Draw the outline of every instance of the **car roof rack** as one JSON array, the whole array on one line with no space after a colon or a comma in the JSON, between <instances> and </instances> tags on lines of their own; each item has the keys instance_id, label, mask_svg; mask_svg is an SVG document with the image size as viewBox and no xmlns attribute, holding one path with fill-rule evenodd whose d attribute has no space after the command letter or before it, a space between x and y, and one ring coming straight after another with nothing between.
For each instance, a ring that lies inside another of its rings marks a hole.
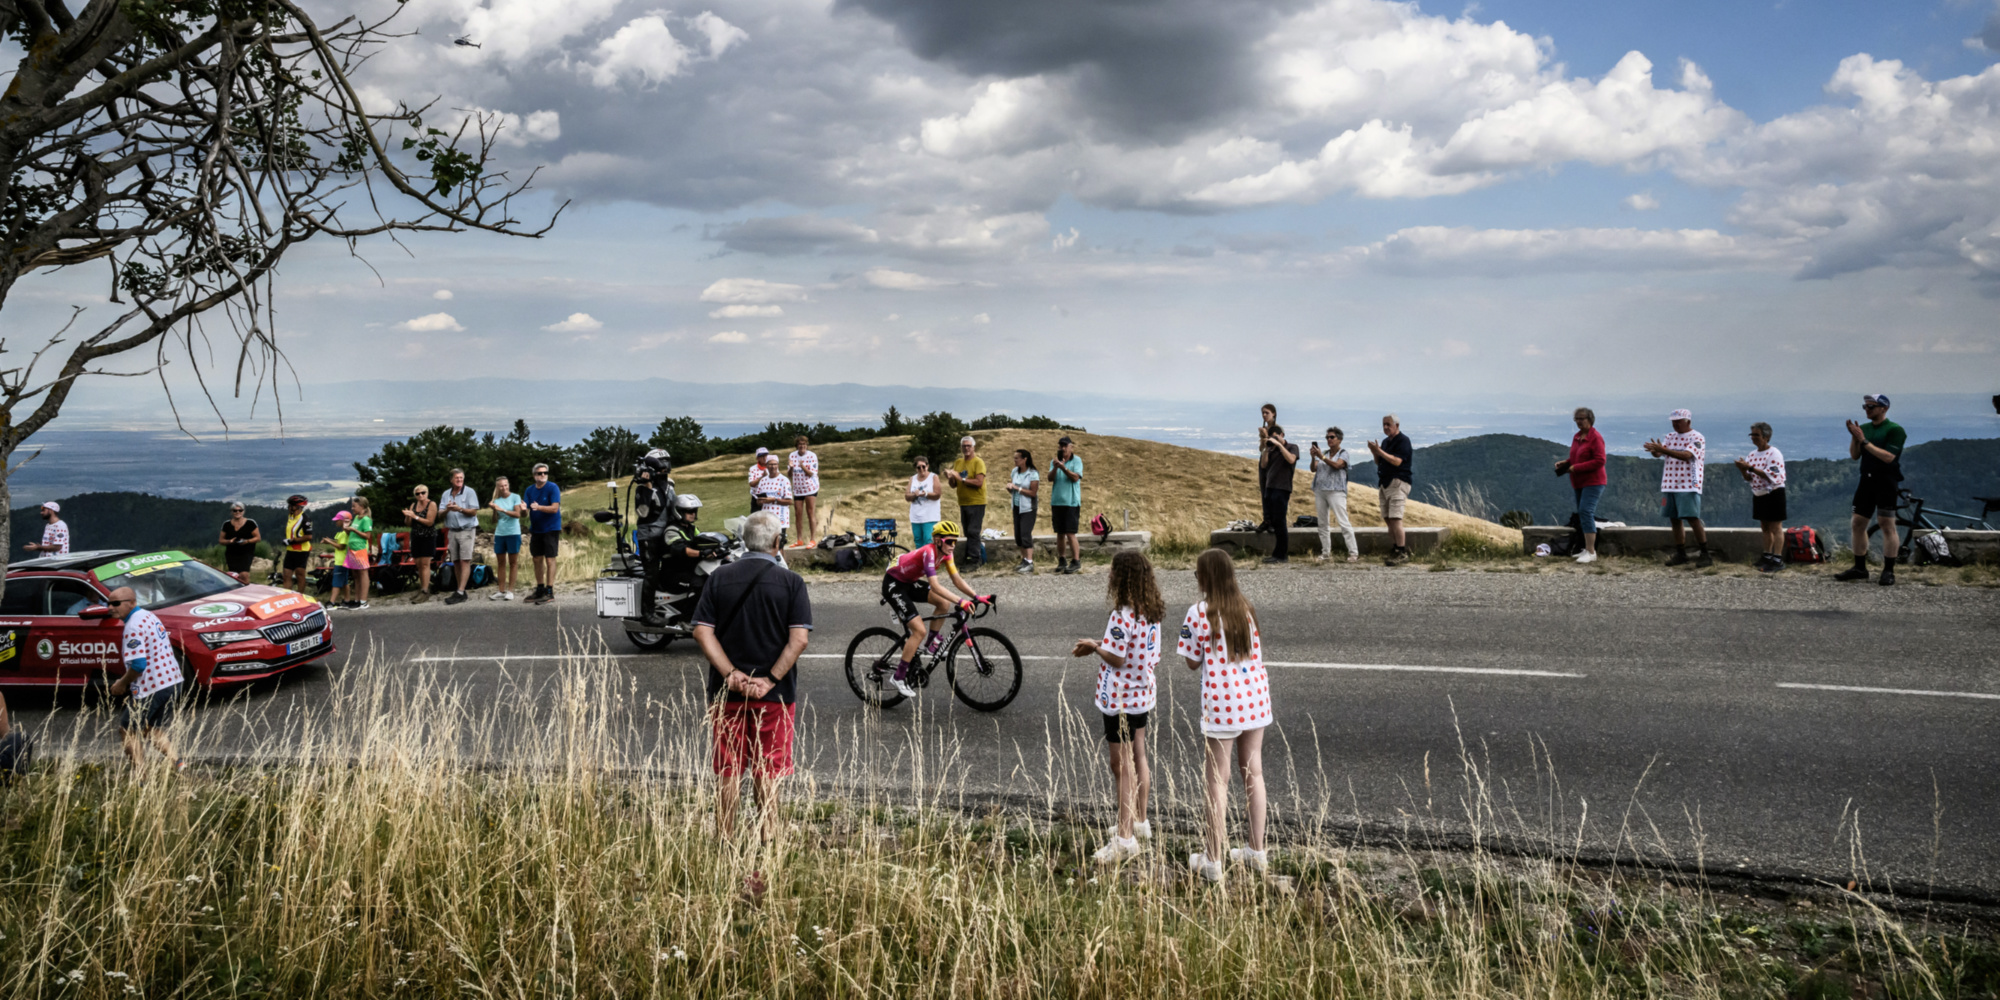
<instances>
[{"instance_id":1,"label":"car roof rack","mask_svg":"<svg viewBox=\"0 0 2000 1000\"><path fill-rule=\"evenodd\" d=\"M8 570L64 570L87 569L127 556L136 554L139 550L117 549L81 551L63 555L42 556L38 558L8 563Z\"/></svg>"}]
</instances>

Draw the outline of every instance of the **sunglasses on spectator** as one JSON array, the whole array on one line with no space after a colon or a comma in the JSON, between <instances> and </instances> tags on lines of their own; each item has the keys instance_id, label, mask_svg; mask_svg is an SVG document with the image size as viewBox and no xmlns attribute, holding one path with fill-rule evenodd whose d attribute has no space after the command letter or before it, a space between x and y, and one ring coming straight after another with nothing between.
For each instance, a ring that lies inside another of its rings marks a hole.
<instances>
[{"instance_id":1,"label":"sunglasses on spectator","mask_svg":"<svg viewBox=\"0 0 2000 1000\"><path fill-rule=\"evenodd\" d=\"M116 599L109 601L109 606L115 607L122 604L136 603L136 599L130 598L126 599Z\"/></svg>"}]
</instances>

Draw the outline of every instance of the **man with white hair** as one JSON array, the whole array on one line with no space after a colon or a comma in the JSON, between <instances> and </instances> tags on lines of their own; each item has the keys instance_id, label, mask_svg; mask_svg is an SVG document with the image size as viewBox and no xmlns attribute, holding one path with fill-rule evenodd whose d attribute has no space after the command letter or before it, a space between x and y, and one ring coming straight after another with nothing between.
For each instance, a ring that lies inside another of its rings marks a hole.
<instances>
[{"instance_id":1,"label":"man with white hair","mask_svg":"<svg viewBox=\"0 0 2000 1000\"><path fill-rule=\"evenodd\" d=\"M976 455L977 442L970 436L964 436L960 443L961 454L947 474L947 481L956 488L956 498L960 508L959 520L963 528L964 563L969 566L980 566L984 564L985 552L982 535L986 501L987 468L982 458Z\"/></svg>"},{"instance_id":2,"label":"man with white hair","mask_svg":"<svg viewBox=\"0 0 2000 1000\"><path fill-rule=\"evenodd\" d=\"M50 555L65 555L70 553L70 536L68 526L59 518L60 506L56 501L48 501L41 505L39 513L45 523L41 543L28 543L24 545L24 550Z\"/></svg>"},{"instance_id":3,"label":"man with white hair","mask_svg":"<svg viewBox=\"0 0 2000 1000\"><path fill-rule=\"evenodd\" d=\"M740 798L740 778L749 771L760 812L760 840L768 846L779 836L778 796L780 779L793 771L796 687L794 669L807 646L813 618L805 581L785 566L779 554L783 531L776 515L760 511L748 517L741 533L749 555L710 574L694 612L695 639L712 668L706 675L713 743L711 766L719 780L717 806L718 831L724 837L734 834Z\"/></svg>"},{"instance_id":4,"label":"man with white hair","mask_svg":"<svg viewBox=\"0 0 2000 1000\"><path fill-rule=\"evenodd\" d=\"M1701 508L1704 483L1705 437L1692 429L1691 410L1677 409L1669 413L1673 433L1662 439L1649 440L1643 447L1649 454L1663 459L1662 496L1663 513L1672 526L1677 553L1667 561L1670 567L1689 563L1685 542L1685 526L1691 524L1698 547L1698 556L1694 561L1695 568L1706 568L1714 563L1706 547L1706 537Z\"/></svg>"}]
</instances>

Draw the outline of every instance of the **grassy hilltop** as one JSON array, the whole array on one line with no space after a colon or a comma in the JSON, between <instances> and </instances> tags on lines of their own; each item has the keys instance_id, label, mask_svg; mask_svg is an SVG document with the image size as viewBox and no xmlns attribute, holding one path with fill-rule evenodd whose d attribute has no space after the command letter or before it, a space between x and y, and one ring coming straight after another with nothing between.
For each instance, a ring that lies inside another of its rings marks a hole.
<instances>
[{"instance_id":1,"label":"grassy hilltop","mask_svg":"<svg viewBox=\"0 0 2000 1000\"><path fill-rule=\"evenodd\" d=\"M1127 437L1069 432L1085 464L1084 517L1103 512L1120 528L1129 509L1131 529L1153 531L1155 544L1171 548L1205 547L1209 533L1233 519L1261 517L1254 459ZM903 540L908 541L908 505L902 494L913 468L902 459L907 437L889 437L814 447L822 467L821 519L831 514L832 530L859 530L865 517L893 517ZM972 432L989 467L987 526L1012 533L1007 477L1013 449L1026 447L1044 471L1063 432L1002 429ZM749 511L747 478L751 454L722 456L675 470L677 488L703 497L705 524ZM1519 547L1519 532L1433 506L1412 502L1407 513L1409 526L1448 526L1499 544ZM1357 527L1381 525L1371 478L1350 493L1350 516ZM1312 513L1310 478L1303 462L1295 480L1293 514ZM604 500L603 485L576 490L576 511ZM952 489L945 489L944 516L956 519L958 508ZM1037 530L1051 531L1045 486Z\"/></svg>"}]
</instances>

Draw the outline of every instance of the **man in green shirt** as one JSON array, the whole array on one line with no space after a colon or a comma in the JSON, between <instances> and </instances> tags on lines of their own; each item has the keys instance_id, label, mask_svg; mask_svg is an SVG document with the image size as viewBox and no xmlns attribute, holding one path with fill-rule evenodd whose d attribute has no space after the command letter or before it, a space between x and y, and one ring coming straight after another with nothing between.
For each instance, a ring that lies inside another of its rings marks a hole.
<instances>
[{"instance_id":1,"label":"man in green shirt","mask_svg":"<svg viewBox=\"0 0 2000 1000\"><path fill-rule=\"evenodd\" d=\"M1868 529L1871 518L1879 524L1882 533L1884 566L1878 582L1883 586L1893 585L1899 542L1896 518L1901 480L1900 457L1907 437L1903 428L1887 419L1890 401L1886 395L1872 394L1863 396L1863 410L1869 421L1864 425L1850 419L1845 423L1850 434L1850 457L1860 461L1860 480L1854 495L1851 522L1851 547L1854 554L1854 566L1834 576L1837 581L1867 580Z\"/></svg>"}]
</instances>

